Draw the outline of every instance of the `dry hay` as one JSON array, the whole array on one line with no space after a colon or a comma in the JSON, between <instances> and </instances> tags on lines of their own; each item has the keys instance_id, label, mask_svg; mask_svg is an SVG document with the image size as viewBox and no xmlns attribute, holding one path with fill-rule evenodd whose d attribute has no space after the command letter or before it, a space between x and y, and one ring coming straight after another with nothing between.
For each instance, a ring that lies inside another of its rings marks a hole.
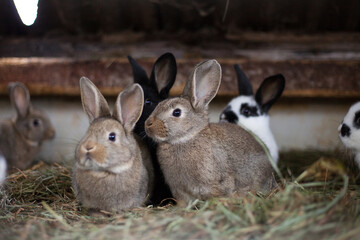
<instances>
[{"instance_id":1,"label":"dry hay","mask_svg":"<svg viewBox=\"0 0 360 240\"><path fill-rule=\"evenodd\" d=\"M337 159L324 158L311 166L300 178L288 177L279 180L279 188L275 190L266 196L257 196L250 193L245 198L231 199L223 198L209 200L205 202L199 201L192 202L187 208L178 208L174 206L153 207L141 208L119 214L107 213L91 215L76 202L71 186L71 167L67 165L53 164L49 165L41 163L23 172L19 171L9 176L1 191L0 228L0 239L111 239L115 238L134 239L286 239L360 239L360 187L353 182L357 180L352 178L347 170L338 166Z\"/></svg>"}]
</instances>

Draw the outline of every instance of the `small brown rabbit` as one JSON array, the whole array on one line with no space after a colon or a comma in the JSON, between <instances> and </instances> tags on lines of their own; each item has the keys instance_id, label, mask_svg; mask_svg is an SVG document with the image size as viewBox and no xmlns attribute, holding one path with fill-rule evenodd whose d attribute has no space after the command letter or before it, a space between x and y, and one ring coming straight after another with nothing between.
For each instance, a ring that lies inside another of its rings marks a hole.
<instances>
[{"instance_id":1,"label":"small brown rabbit","mask_svg":"<svg viewBox=\"0 0 360 240\"><path fill-rule=\"evenodd\" d=\"M0 123L0 150L7 161L8 169L17 168L23 170L30 166L36 154L38 154L41 148L43 141L51 139L55 137L55 131L48 117L43 113L36 109L31 105L29 92L25 85L19 82L8 83L9 93L11 102L17 113L14 118L5 120Z\"/></svg>"},{"instance_id":2,"label":"small brown rabbit","mask_svg":"<svg viewBox=\"0 0 360 240\"><path fill-rule=\"evenodd\" d=\"M215 96L219 88L221 80L221 68L217 60L208 60L197 65L185 87L182 96L165 100L159 104L145 123L146 133L159 143L157 153L162 170L174 196L180 205L186 204L189 200L198 199L205 200L212 197L240 195L252 190L267 193L275 184L271 163L260 144L246 131L237 125L228 123L209 123L207 110L210 102Z\"/></svg>"},{"instance_id":3,"label":"small brown rabbit","mask_svg":"<svg viewBox=\"0 0 360 240\"><path fill-rule=\"evenodd\" d=\"M103 96L93 83L89 79L82 77L80 81L81 96L83 107L90 121L90 125L87 132L76 148L76 162L73 171L73 186L77 199L86 207L93 209L99 209L109 211L119 211L141 206L146 200L152 189L153 173L150 156L145 145L132 131L142 112L143 104L143 92L141 88L138 84L134 84L126 89L118 95L113 113L111 116L108 104Z\"/></svg>"}]
</instances>

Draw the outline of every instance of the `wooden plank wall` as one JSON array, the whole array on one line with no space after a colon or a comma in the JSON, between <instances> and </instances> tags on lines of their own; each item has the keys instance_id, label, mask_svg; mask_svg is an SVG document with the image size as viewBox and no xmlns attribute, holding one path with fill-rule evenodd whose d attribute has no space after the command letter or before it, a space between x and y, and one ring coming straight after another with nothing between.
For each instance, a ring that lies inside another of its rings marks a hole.
<instances>
[{"instance_id":1,"label":"wooden plank wall","mask_svg":"<svg viewBox=\"0 0 360 240\"><path fill-rule=\"evenodd\" d=\"M162 31L167 33L182 32L192 33L196 31L209 31L221 35L247 30L256 31L295 31L308 32L341 31L360 31L360 1L356 0L257 0L119 0L39 0L39 11L38 18L33 26L29 27L23 26L15 10L13 1L5 0L0 0L0 34L15 35L48 35L71 34L106 34L125 30L140 31L151 33Z\"/></svg>"},{"instance_id":2,"label":"wooden plank wall","mask_svg":"<svg viewBox=\"0 0 360 240\"><path fill-rule=\"evenodd\" d=\"M167 51L173 52L178 59L179 75L171 94L179 94L192 68L202 59L215 58L220 62L223 68L223 82L219 92L219 96L233 96L237 95L235 74L233 70L233 64L240 64L253 82L256 88L265 77L278 73L285 75L287 82L285 97L321 97L360 98L360 0L243 0L239 1L231 0L103 0L39 0L39 16L33 26L25 27L20 21L12 1L0 0L0 95L7 95L7 84L11 81L21 81L27 84L34 96L55 95L74 96L79 94L78 81L81 76L87 76L95 82L106 95L114 96L132 81L132 72L125 56L132 55L150 72L152 65L158 56Z\"/></svg>"},{"instance_id":3,"label":"wooden plank wall","mask_svg":"<svg viewBox=\"0 0 360 240\"><path fill-rule=\"evenodd\" d=\"M78 83L81 76L87 76L98 86L105 95L116 96L123 88L132 83L132 70L126 58L98 60L76 60L65 58L48 59L34 58L7 58L0 61L0 94L7 95L7 82L12 81L22 81L30 88L32 95L52 95L75 96L79 95ZM281 72L286 78L286 89L284 93L284 97L323 97L352 98L360 97L360 61L253 61L231 59L218 59L223 69L223 77L218 96L237 96L237 86L235 73L233 69L233 64L240 64L253 83L256 89L265 77ZM171 92L174 96L180 94L192 68L201 60L190 60L178 59L178 73L176 83ZM153 64L156 59L143 59L138 62L150 73Z\"/></svg>"}]
</instances>

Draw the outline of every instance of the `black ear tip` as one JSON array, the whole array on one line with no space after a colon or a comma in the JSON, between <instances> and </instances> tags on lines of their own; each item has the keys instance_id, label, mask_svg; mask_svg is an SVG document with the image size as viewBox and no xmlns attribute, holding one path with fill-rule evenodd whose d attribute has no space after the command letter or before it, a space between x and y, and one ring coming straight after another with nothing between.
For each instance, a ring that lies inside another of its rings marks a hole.
<instances>
[{"instance_id":1,"label":"black ear tip","mask_svg":"<svg viewBox=\"0 0 360 240\"><path fill-rule=\"evenodd\" d=\"M162 55L162 56L170 58L176 58L174 56L171 52L167 52Z\"/></svg>"},{"instance_id":2,"label":"black ear tip","mask_svg":"<svg viewBox=\"0 0 360 240\"><path fill-rule=\"evenodd\" d=\"M165 60L169 61L171 63L175 63L176 65L176 60L174 55L172 53L168 52L165 53L158 58L157 62Z\"/></svg>"},{"instance_id":3,"label":"black ear tip","mask_svg":"<svg viewBox=\"0 0 360 240\"><path fill-rule=\"evenodd\" d=\"M129 55L127 57L129 61L131 64L136 62L134 58Z\"/></svg>"},{"instance_id":4,"label":"black ear tip","mask_svg":"<svg viewBox=\"0 0 360 240\"><path fill-rule=\"evenodd\" d=\"M284 86L285 86L285 78L282 74L278 74L276 75L275 75L277 79L279 79L281 85Z\"/></svg>"},{"instance_id":5,"label":"black ear tip","mask_svg":"<svg viewBox=\"0 0 360 240\"><path fill-rule=\"evenodd\" d=\"M245 79L249 80L248 79L244 72L241 68L240 65L236 64L232 65L234 66L235 72L236 72L238 77Z\"/></svg>"},{"instance_id":6,"label":"black ear tip","mask_svg":"<svg viewBox=\"0 0 360 240\"><path fill-rule=\"evenodd\" d=\"M283 81L285 81L285 77L281 74L277 74L276 76Z\"/></svg>"},{"instance_id":7,"label":"black ear tip","mask_svg":"<svg viewBox=\"0 0 360 240\"><path fill-rule=\"evenodd\" d=\"M266 78L267 79L271 81L276 81L282 83L280 84L284 84L285 82L285 77L281 74L275 74L277 75L272 75Z\"/></svg>"}]
</instances>

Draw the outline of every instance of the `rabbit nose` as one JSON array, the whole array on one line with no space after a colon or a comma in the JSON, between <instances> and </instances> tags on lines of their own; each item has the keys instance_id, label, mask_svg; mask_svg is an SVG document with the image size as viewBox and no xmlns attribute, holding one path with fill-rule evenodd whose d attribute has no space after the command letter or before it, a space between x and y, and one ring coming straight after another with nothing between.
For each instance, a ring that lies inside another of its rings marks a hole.
<instances>
[{"instance_id":1,"label":"rabbit nose","mask_svg":"<svg viewBox=\"0 0 360 240\"><path fill-rule=\"evenodd\" d=\"M349 127L345 124L343 124L340 131L341 132L341 136L343 137L347 136L345 137L349 137L351 133L351 131Z\"/></svg>"},{"instance_id":2,"label":"rabbit nose","mask_svg":"<svg viewBox=\"0 0 360 240\"><path fill-rule=\"evenodd\" d=\"M221 121L224 122L237 123L239 119L238 118L234 112L232 111L224 111L222 115L221 116Z\"/></svg>"},{"instance_id":3,"label":"rabbit nose","mask_svg":"<svg viewBox=\"0 0 360 240\"><path fill-rule=\"evenodd\" d=\"M224 113L222 113L220 117L220 122L227 122L226 118Z\"/></svg>"},{"instance_id":4,"label":"rabbit nose","mask_svg":"<svg viewBox=\"0 0 360 240\"><path fill-rule=\"evenodd\" d=\"M86 152L91 152L95 150L96 149L96 145L92 143L88 143L83 146L85 147L83 147Z\"/></svg>"},{"instance_id":5,"label":"rabbit nose","mask_svg":"<svg viewBox=\"0 0 360 240\"><path fill-rule=\"evenodd\" d=\"M55 137L56 133L55 129L51 128L48 133L48 137L49 139L53 139Z\"/></svg>"}]
</instances>

